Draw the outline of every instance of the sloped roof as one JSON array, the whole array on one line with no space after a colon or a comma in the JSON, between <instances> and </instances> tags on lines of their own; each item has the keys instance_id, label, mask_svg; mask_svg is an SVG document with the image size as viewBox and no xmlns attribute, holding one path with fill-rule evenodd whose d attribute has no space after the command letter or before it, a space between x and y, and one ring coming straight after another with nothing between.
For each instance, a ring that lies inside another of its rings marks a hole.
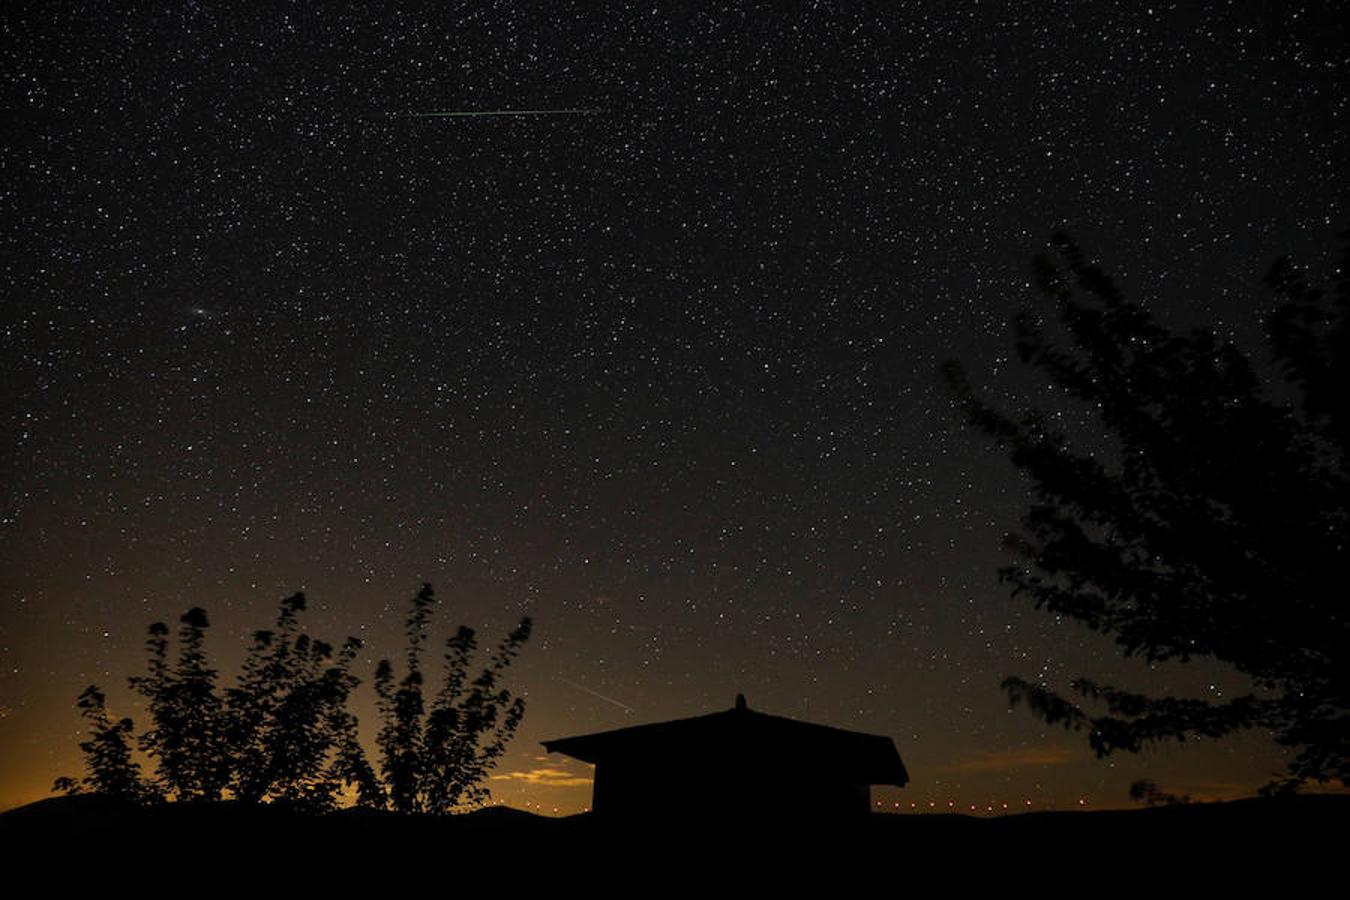
<instances>
[{"instance_id":1,"label":"sloped roof","mask_svg":"<svg viewBox=\"0 0 1350 900\"><path fill-rule=\"evenodd\" d=\"M733 755L761 757L784 766L806 767L817 772L827 772L851 783L905 785L910 779L891 738L811 723L749 710L739 695L736 708L709 714L542 742L547 752L559 752L596 765L608 760L644 761L672 754L711 761Z\"/></svg>"}]
</instances>

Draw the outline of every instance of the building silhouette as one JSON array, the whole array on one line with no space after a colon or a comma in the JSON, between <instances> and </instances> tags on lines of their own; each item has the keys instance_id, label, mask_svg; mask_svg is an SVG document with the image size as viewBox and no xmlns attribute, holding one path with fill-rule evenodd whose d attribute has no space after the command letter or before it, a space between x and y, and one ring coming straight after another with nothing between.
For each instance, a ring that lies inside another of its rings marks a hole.
<instances>
[{"instance_id":1,"label":"building silhouette","mask_svg":"<svg viewBox=\"0 0 1350 900\"><path fill-rule=\"evenodd\" d=\"M750 710L741 694L732 709L694 717L546 741L544 749L595 764L592 808L596 817L611 821L646 819L699 818L723 822L750 819L784 822L863 818L870 812L871 784L906 785L910 778L891 738L804 722Z\"/></svg>"}]
</instances>

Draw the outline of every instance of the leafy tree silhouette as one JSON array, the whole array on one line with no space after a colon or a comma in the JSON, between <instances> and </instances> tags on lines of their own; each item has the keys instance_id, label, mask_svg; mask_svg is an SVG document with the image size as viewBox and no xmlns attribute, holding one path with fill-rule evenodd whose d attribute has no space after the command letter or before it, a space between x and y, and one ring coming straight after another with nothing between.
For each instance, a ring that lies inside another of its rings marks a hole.
<instances>
[{"instance_id":1,"label":"leafy tree silhouette","mask_svg":"<svg viewBox=\"0 0 1350 900\"><path fill-rule=\"evenodd\" d=\"M227 795L246 803L279 802L316 813L333 809L344 789L354 790L359 806L441 814L488 797L483 781L523 718L524 701L499 686L500 678L530 634L531 620L524 618L496 650L482 674L466 685L468 667L477 644L472 630L462 626L447 642L445 683L426 711L419 662L434 596L429 584L415 596L408 624L407 674L395 690L390 661L381 661L374 682L384 723L378 736L384 782L368 760L359 738L357 717L348 710L350 694L361 682L350 670L363 643L351 637L338 650L299 631L299 616L307 605L302 592L284 599L273 629L255 632L234 686L218 693L216 671L209 666L204 646L209 620L201 608L190 609L180 620L177 659L170 663L169 627L161 622L149 626L147 673L130 678L131 687L145 697L153 726L139 736L138 747L157 764L154 778L143 778L131 753L132 719L109 720L102 691L91 685L78 701L92 737L81 744L88 773L84 779L58 778L53 789L70 793L93 792L144 802L161 799L180 801L217 800Z\"/></svg>"},{"instance_id":2,"label":"leafy tree silhouette","mask_svg":"<svg viewBox=\"0 0 1350 900\"><path fill-rule=\"evenodd\" d=\"M335 655L331 645L298 633L298 614L305 609L305 594L297 593L284 600L274 630L256 632L236 686L226 692L224 704L227 744L234 763L233 793L239 799L253 803L268 798L312 809L330 809L342 785L357 785L361 803L383 806L365 783L370 770L356 736L357 719L345 710L350 693L360 682L349 670L363 643L350 637Z\"/></svg>"},{"instance_id":3,"label":"leafy tree silhouette","mask_svg":"<svg viewBox=\"0 0 1350 900\"><path fill-rule=\"evenodd\" d=\"M130 679L131 687L146 698L152 727L139 736L139 748L157 764L154 778L142 779L127 742L135 726L129 718L112 724L105 713L103 694L93 685L81 695L80 705L94 736L80 745L90 774L81 783L71 778L59 778L53 789L74 793L85 789L130 799L217 800L229 793L243 802L275 801L318 812L333 808L343 787L355 787L358 805L384 806L383 792L359 742L356 717L346 709L350 693L360 682L349 672L362 643L350 637L339 650L298 632L298 615L306 607L303 593L284 599L274 631L257 631L235 686L220 695L216 687L217 673L208 664L204 644L209 621L201 608L190 609L180 620L178 658L169 663L169 628L161 622L149 626L147 673Z\"/></svg>"},{"instance_id":4,"label":"leafy tree silhouette","mask_svg":"<svg viewBox=\"0 0 1350 900\"><path fill-rule=\"evenodd\" d=\"M150 626L148 675L130 679L133 688L146 697L154 726L141 737L140 748L158 762L158 787L178 800L219 800L231 779L231 759L223 727L222 704L215 688L217 672L208 665L204 647L205 633L210 624L204 609L192 608L180 618L179 640L180 652L175 666L168 665L168 627L161 622Z\"/></svg>"},{"instance_id":5,"label":"leafy tree silhouette","mask_svg":"<svg viewBox=\"0 0 1350 900\"><path fill-rule=\"evenodd\" d=\"M1309 780L1350 782L1350 671L1343 658L1350 641L1342 584L1350 522L1350 403L1350 253L1339 269L1333 293L1311 288L1286 260L1275 264L1267 279L1279 302L1268 322L1268 339L1284 384L1266 386L1247 356L1206 330L1178 336L1161 327L1143 307L1126 301L1108 277L1063 235L1055 236L1061 263L1038 257L1036 268L1041 289L1054 301L1073 346L1060 346L1026 313L1016 320L1018 356L1097 413L1106 433L1116 440L1119 463L1114 466L1075 448L1041 411L1010 418L977 396L959 364L948 362L943 369L971 423L1011 451L1012 461L1030 477L1036 497L1020 533L1006 542L1023 560L1000 570L1000 578L1040 607L1112 636L1125 653L1156 661L1213 657L1252 678L1253 692L1221 703L1141 694L1079 677L1070 687L1081 699L1103 703L1106 713L1094 715L1044 684L1010 676L1003 684L1013 705L1023 701L1044 720L1086 732L1098 756L1189 736L1221 737L1243 728L1262 727L1295 751L1283 780L1266 789L1292 789Z\"/></svg>"},{"instance_id":6,"label":"leafy tree silhouette","mask_svg":"<svg viewBox=\"0 0 1350 900\"><path fill-rule=\"evenodd\" d=\"M79 745L85 756L87 773L81 781L66 776L56 780L52 790L72 794L90 792L126 801L143 802L152 799L152 792L142 782L138 765L133 759L129 739L134 727L131 718L123 718L114 723L107 714L105 695L93 684L81 693L77 704L90 729L90 738Z\"/></svg>"},{"instance_id":7,"label":"leafy tree silhouette","mask_svg":"<svg viewBox=\"0 0 1350 900\"><path fill-rule=\"evenodd\" d=\"M434 697L429 714L424 696L420 659L434 599L432 587L426 583L414 597L405 628L408 644L405 657L407 672L395 686L393 666L386 658L377 667L374 683L383 724L377 738L390 805L399 812L447 813L463 805L485 801L490 794L483 782L523 718L525 701L499 686L502 675L530 635L532 623L526 616L493 653L485 670L470 684L466 684L469 663L477 647L474 630L463 626L446 643L444 684Z\"/></svg>"}]
</instances>

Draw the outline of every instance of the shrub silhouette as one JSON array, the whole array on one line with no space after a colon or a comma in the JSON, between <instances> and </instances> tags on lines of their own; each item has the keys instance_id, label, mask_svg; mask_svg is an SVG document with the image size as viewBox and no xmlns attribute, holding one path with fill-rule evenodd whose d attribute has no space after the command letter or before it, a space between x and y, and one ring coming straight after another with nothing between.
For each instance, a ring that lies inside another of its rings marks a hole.
<instances>
[{"instance_id":1,"label":"shrub silhouette","mask_svg":"<svg viewBox=\"0 0 1350 900\"><path fill-rule=\"evenodd\" d=\"M231 781L230 752L223 726L222 705L215 688L216 672L208 666L203 642L209 622L204 609L192 608L180 618L178 660L171 666L168 659L168 627L161 622L150 626L148 675L130 678L131 686L146 698L154 727L140 737L140 748L158 763L157 789L177 800L219 800Z\"/></svg>"},{"instance_id":2,"label":"shrub silhouette","mask_svg":"<svg viewBox=\"0 0 1350 900\"><path fill-rule=\"evenodd\" d=\"M278 802L315 813L334 809L345 790L354 791L357 805L406 811L444 812L488 796L481 782L523 716L523 701L496 687L500 675L529 635L530 622L525 618L496 652L484 673L464 692L464 674L474 647L473 631L463 627L447 643L448 677L424 723L417 662L432 600L430 585L418 593L409 625L409 676L400 687L392 715L389 662L382 662L375 681L386 723L379 736L386 786L372 767L358 738L358 718L346 708L359 679L350 672L363 643L351 637L338 649L299 631L299 615L306 608L303 592L284 599L273 629L255 632L234 687L218 691L216 671L209 666L204 644L209 619L199 607L181 616L176 658L170 659L169 627L157 622L148 629L146 673L130 678L131 687L145 698L152 726L136 738L137 747L156 765L154 775L144 778L132 752L134 725L129 717L113 722L107 713L104 694L93 684L78 699L90 736L80 744L88 773L83 779L59 778L52 789L69 793L97 793L137 802L218 800L228 796L246 803Z\"/></svg>"},{"instance_id":3,"label":"shrub silhouette","mask_svg":"<svg viewBox=\"0 0 1350 900\"><path fill-rule=\"evenodd\" d=\"M152 799L153 790L142 782L138 764L132 759L132 749L129 739L134 727L131 718L123 718L114 723L107 714L105 695L93 684L81 693L77 703L89 729L90 737L79 745L86 758L87 775L80 781L70 777L57 778L52 790L70 794L95 793L125 801L142 802Z\"/></svg>"},{"instance_id":4,"label":"shrub silhouette","mask_svg":"<svg viewBox=\"0 0 1350 900\"><path fill-rule=\"evenodd\" d=\"M297 593L283 601L274 630L256 632L236 686L226 692L222 710L225 740L235 767L231 785L236 798L250 802L271 799L318 810L330 808L343 785L357 785L365 801L377 804L366 781L370 769L358 747L356 718L346 710L347 698L360 681L349 671L362 642L350 637L335 654L331 645L298 633L298 614L305 609L305 595Z\"/></svg>"},{"instance_id":5,"label":"shrub silhouette","mask_svg":"<svg viewBox=\"0 0 1350 900\"><path fill-rule=\"evenodd\" d=\"M374 682L383 724L377 739L390 804L397 812L447 813L461 806L486 801L490 795L483 781L519 725L524 713L524 700L498 685L502 675L531 633L532 623L528 617L522 619L492 655L485 670L470 684L466 684L469 663L477 647L474 630L463 626L446 642L444 683L426 710L420 659L435 593L426 583L414 597L405 629L408 644L405 657L407 672L395 686L393 666L387 658L378 665Z\"/></svg>"}]
</instances>

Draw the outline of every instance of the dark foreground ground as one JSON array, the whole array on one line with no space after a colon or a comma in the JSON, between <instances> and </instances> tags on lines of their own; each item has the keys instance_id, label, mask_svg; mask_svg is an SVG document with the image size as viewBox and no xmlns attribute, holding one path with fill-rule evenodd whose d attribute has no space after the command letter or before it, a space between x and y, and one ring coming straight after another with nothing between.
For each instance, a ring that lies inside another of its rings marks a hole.
<instances>
[{"instance_id":1,"label":"dark foreground ground","mask_svg":"<svg viewBox=\"0 0 1350 900\"><path fill-rule=\"evenodd\" d=\"M24 861L53 872L51 860L65 859L73 866L124 866L126 878L166 869L221 873L245 880L281 866L325 880L365 874L385 879L435 871L447 887L467 878L558 880L573 884L623 877L634 887L709 877L854 878L863 873L892 884L917 877L953 884L1003 879L1086 886L1085 877L1100 887L1145 894L1178 883L1218 885L1274 876L1295 890L1304 876L1342 870L1350 843L1350 796L1314 796L1115 811L1036 813L986 819L959 816L878 814L850 823L767 821L709 815L695 819L613 823L588 815L553 820L502 807L446 818L400 816L347 810L323 817L273 807L245 808L231 802L135 808L94 797L53 798L0 814L0 846L21 871Z\"/></svg>"}]
</instances>

